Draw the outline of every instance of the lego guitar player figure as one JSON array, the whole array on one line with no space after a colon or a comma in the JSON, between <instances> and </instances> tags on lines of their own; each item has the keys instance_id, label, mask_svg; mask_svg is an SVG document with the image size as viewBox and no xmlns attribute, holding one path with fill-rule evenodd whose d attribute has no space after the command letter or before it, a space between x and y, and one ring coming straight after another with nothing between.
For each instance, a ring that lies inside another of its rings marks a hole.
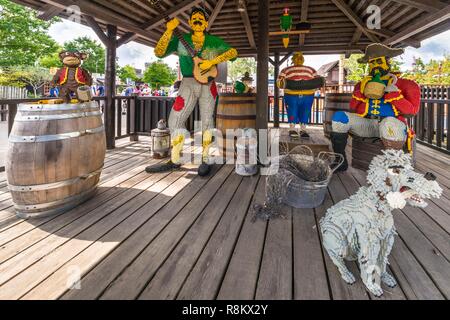
<instances>
[{"instance_id":1,"label":"lego guitar player figure","mask_svg":"<svg viewBox=\"0 0 450 320\"><path fill-rule=\"evenodd\" d=\"M184 143L184 131L186 122L198 103L200 108L203 136L203 153L202 163L198 170L200 176L208 175L211 169L209 162L209 150L212 143L212 131L214 127L214 110L218 93L214 78L217 73L216 64L236 59L238 52L220 38L204 32L208 26L206 14L201 8L194 8L190 14L189 24L192 29L192 33L182 34L176 29L180 22L175 18L167 23L167 29L157 44L154 54L159 58L164 58L176 52L179 57L181 70L183 77L177 97L170 114L168 121L172 137L172 149L171 160L165 163L146 167L148 173L173 170L181 167L180 157Z\"/></svg>"},{"instance_id":2,"label":"lego guitar player figure","mask_svg":"<svg viewBox=\"0 0 450 320\"><path fill-rule=\"evenodd\" d=\"M59 54L59 57L64 66L56 72L52 81L53 86L59 86L59 97L64 100L65 103L69 103L72 99L72 94L76 96L78 100L91 100L88 98L85 99L80 96L80 88L85 86L90 87L93 81L89 72L83 68L81 66L83 60L87 59L88 55L84 53L64 51ZM82 92L90 92L88 88Z\"/></svg>"},{"instance_id":3,"label":"lego guitar player figure","mask_svg":"<svg viewBox=\"0 0 450 320\"><path fill-rule=\"evenodd\" d=\"M345 150L349 132L360 137L380 137L385 149L403 150L406 141L408 149L411 152L411 142L414 136L413 132L407 125L406 118L412 117L418 113L420 106L420 99L421 91L419 85L413 81L399 78L391 72L390 59L404 53L403 49L390 48L382 44L377 44L368 45L365 55L357 61L369 64L370 75L367 76L359 83L355 87L350 104L350 108L354 113L339 111L334 114L332 120L332 126L331 139L334 151L341 154L345 157ZM338 170L344 171L349 167L346 159Z\"/></svg>"},{"instance_id":4,"label":"lego guitar player figure","mask_svg":"<svg viewBox=\"0 0 450 320\"><path fill-rule=\"evenodd\" d=\"M324 82L324 78L318 76L316 70L310 67L304 65L304 58L302 52L295 52L293 58L293 65L282 70L279 75L277 81L277 85L280 89L284 89L284 100L287 107L288 121L290 125L290 136L294 138L310 138L306 130L306 125L308 124L314 99L314 94L317 88L323 87ZM298 129L295 128L296 125L300 125Z\"/></svg>"}]
</instances>

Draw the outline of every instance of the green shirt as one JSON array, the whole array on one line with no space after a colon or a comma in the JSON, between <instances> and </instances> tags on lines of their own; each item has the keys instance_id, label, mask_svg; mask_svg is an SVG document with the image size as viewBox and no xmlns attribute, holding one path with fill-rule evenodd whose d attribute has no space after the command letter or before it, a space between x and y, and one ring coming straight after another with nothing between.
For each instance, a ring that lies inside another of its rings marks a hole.
<instances>
[{"instance_id":1,"label":"green shirt","mask_svg":"<svg viewBox=\"0 0 450 320\"><path fill-rule=\"evenodd\" d=\"M160 58L164 58L176 52L178 53L179 57L181 72L184 77L193 77L193 69L194 65L192 57L184 46L179 40L176 36L173 36L164 55ZM205 38L204 43L202 49L198 52L198 56L206 60L211 60L224 53L231 49L230 45L220 38L209 34L205 32ZM187 33L182 37L190 44L193 49L194 45L192 41L192 33Z\"/></svg>"}]
</instances>

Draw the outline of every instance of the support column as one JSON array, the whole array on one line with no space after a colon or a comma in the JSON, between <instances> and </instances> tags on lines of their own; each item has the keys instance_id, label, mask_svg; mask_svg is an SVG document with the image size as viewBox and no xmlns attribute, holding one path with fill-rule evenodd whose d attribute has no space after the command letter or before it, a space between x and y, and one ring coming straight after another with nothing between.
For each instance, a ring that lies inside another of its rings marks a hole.
<instances>
[{"instance_id":1,"label":"support column","mask_svg":"<svg viewBox=\"0 0 450 320\"><path fill-rule=\"evenodd\" d=\"M107 34L108 40L106 54L105 87L105 100L104 117L107 149L115 149L115 117L116 109L115 105L116 85L116 66L117 44L117 26L107 25Z\"/></svg>"},{"instance_id":2,"label":"support column","mask_svg":"<svg viewBox=\"0 0 450 320\"><path fill-rule=\"evenodd\" d=\"M268 129L268 83L269 65L268 67L269 59L269 0L260 0L258 3L258 33L257 56L258 61L257 66L257 97L256 124L257 130L262 129Z\"/></svg>"},{"instance_id":3,"label":"support column","mask_svg":"<svg viewBox=\"0 0 450 320\"><path fill-rule=\"evenodd\" d=\"M279 118L279 109L280 91L276 83L279 75L280 69L280 56L279 52L276 52L274 58L274 113L273 111L274 117L274 126L275 128L279 128L280 119Z\"/></svg>"}]
</instances>

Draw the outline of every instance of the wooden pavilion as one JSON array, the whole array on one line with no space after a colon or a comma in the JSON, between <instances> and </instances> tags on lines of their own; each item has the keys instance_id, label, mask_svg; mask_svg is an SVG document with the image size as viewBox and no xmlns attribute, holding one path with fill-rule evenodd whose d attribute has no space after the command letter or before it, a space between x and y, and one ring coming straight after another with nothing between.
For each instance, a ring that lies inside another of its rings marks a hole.
<instances>
[{"instance_id":1,"label":"wooden pavilion","mask_svg":"<svg viewBox=\"0 0 450 320\"><path fill-rule=\"evenodd\" d=\"M184 166L184 170L150 175L143 171L146 165L160 161L149 158L149 139L144 137L170 109L170 99L157 97L138 99L114 96L115 60L117 47L131 41L154 46L164 28L163 16L144 0L13 0L18 3L40 10L42 20L57 16L69 18L80 9L82 23L91 26L108 48L106 83L105 116L109 149L97 196L64 214L36 220L23 220L16 217L4 173L0 173L0 299L335 299L378 299L366 291L360 279L352 286L346 285L321 245L318 221L332 204L346 198L366 183L365 172L353 168L332 178L324 204L318 208L305 210L286 207L283 212L285 219L261 220L253 221L253 205L264 202L265 177L239 177L230 165L215 166L213 174L206 178L197 177L195 165ZM163 0L168 14L185 20L192 5L203 6L210 15L210 32L222 36L244 56L255 56L258 60L258 128L267 128L269 120L268 66L271 62L276 69L298 48L308 54L360 52L371 42L381 42L394 46L419 46L421 41L450 28L450 0L444 0L305 0L289 1L249 0L243 2L219 0ZM423 93L422 110L415 122L418 138L424 145L418 145L416 169L422 172L433 171L444 191L442 198L430 201L425 209L406 207L393 213L398 233L388 269L400 284L392 289L386 288L382 299L450 299L450 140L444 131L449 125L449 91L431 89ZM293 37L288 48L283 48L280 38L268 36L269 31L278 31L278 19L284 6L289 6L296 20L309 21L312 25L311 32ZM382 29L371 30L366 27L367 7L376 3L382 10ZM7 100L0 103L8 105L10 128L17 104L26 100ZM118 106L124 100L127 107L126 129L124 129ZM274 126L280 122L275 98ZM315 134L322 135L322 128L311 127ZM357 265L353 262L349 267L357 275ZM180 27L187 32L188 28L184 20ZM436 112L442 117L434 121Z\"/></svg>"}]
</instances>

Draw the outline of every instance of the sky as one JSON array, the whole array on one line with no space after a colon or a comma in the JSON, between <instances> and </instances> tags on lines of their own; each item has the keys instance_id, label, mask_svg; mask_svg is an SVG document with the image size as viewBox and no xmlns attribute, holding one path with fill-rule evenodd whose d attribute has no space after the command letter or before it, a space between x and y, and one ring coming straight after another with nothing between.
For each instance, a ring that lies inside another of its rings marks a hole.
<instances>
[{"instance_id":1,"label":"sky","mask_svg":"<svg viewBox=\"0 0 450 320\"><path fill-rule=\"evenodd\" d=\"M421 48L416 49L411 47L406 48L405 52L400 58L403 62L402 70L407 70L411 68L413 62L415 57L422 57L425 63L432 59L442 59L446 53L450 54L450 30L423 41ZM145 63L155 61L156 57L154 56L152 48L133 42L120 47L117 54L119 59L119 66L130 65L139 69L144 69ZM51 27L49 33L61 45L66 41L82 36L87 36L100 42L97 36L90 28L64 19L63 22L55 24ZM339 55L305 55L305 64L317 69L322 65L339 59ZM176 68L177 56L172 56L164 59L172 68Z\"/></svg>"}]
</instances>

